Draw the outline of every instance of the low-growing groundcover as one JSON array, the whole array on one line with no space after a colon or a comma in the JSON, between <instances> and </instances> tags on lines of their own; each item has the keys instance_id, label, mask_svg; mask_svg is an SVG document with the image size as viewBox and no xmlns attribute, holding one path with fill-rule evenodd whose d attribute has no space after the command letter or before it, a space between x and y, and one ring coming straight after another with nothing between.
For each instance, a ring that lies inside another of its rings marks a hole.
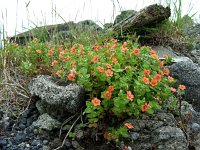
<instances>
[{"instance_id":1,"label":"low-growing groundcover","mask_svg":"<svg viewBox=\"0 0 200 150\"><path fill-rule=\"evenodd\" d=\"M137 42L133 43L130 40L120 44L116 39L106 40L103 42L96 43L93 47L79 44L69 45L66 43L63 45L48 45L44 43L40 43L36 38L24 47L20 48L16 48L16 59L19 64L24 72L29 76L41 74L49 74L57 76L71 82L75 82L86 90L88 94L88 98L86 101L86 108L84 112L88 120L88 127L100 129L105 139L118 141L123 139L123 137L128 137L127 131L132 128L134 128L134 125L128 122L124 122L120 127L119 124L125 119L129 117L140 117L144 114L151 114L160 109L171 107L177 104L177 100L176 95L183 94L185 89L185 85L180 85L177 91L173 85L175 81L169 74L169 69L165 65L170 59L167 55L165 61L160 61L155 51L147 46L139 47ZM102 124L106 127L102 129ZM164 102L169 101L168 104Z\"/></svg>"}]
</instances>

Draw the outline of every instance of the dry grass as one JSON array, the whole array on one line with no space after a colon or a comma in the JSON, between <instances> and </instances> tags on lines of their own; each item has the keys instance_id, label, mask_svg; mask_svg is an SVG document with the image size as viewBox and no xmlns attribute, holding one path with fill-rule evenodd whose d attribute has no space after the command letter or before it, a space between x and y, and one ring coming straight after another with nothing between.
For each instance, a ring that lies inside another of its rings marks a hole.
<instances>
[{"instance_id":1,"label":"dry grass","mask_svg":"<svg viewBox=\"0 0 200 150\"><path fill-rule=\"evenodd\" d=\"M27 87L26 89L27 85L28 79L20 74L18 70L14 65L7 67L6 68L7 64L5 63L3 67L1 67L2 70L0 78L0 105L7 113L11 115L13 119L17 119L28 107L30 103L31 99L28 92Z\"/></svg>"}]
</instances>

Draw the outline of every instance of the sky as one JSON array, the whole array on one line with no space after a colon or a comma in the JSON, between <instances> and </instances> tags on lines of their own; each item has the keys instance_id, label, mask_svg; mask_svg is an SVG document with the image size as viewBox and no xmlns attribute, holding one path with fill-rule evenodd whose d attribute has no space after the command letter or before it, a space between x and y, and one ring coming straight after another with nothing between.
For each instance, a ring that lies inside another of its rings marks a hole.
<instances>
[{"instance_id":1,"label":"sky","mask_svg":"<svg viewBox=\"0 0 200 150\"><path fill-rule=\"evenodd\" d=\"M83 20L90 19L94 21L101 26L106 23L113 22L115 17L119 14L121 10L128 10L132 9L137 11L151 4L156 3L162 2L163 5L166 5L166 2L173 2L177 0L0 0L0 32L2 33L4 31L6 36L12 36L28 30L38 26L54 24L62 23L70 21L78 22ZM188 13L188 11L190 16L196 12L198 13L195 16L196 20L200 19L199 18L198 6L200 6L200 0L182 0L183 11L183 15ZM2 34L1 34L0 38L2 38Z\"/></svg>"}]
</instances>

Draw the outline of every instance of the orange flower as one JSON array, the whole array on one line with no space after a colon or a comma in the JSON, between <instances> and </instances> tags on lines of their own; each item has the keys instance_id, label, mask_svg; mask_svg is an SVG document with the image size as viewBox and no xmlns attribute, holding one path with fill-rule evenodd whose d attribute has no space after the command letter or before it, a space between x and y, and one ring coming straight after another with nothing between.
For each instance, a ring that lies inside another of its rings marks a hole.
<instances>
[{"instance_id":1,"label":"orange flower","mask_svg":"<svg viewBox=\"0 0 200 150\"><path fill-rule=\"evenodd\" d=\"M162 67L164 66L164 62L163 61L159 61L159 66Z\"/></svg>"},{"instance_id":2,"label":"orange flower","mask_svg":"<svg viewBox=\"0 0 200 150\"><path fill-rule=\"evenodd\" d=\"M132 53L136 56L140 54L140 49L136 48L135 47Z\"/></svg>"},{"instance_id":3,"label":"orange flower","mask_svg":"<svg viewBox=\"0 0 200 150\"><path fill-rule=\"evenodd\" d=\"M145 77L142 79L145 84L149 84L149 79Z\"/></svg>"},{"instance_id":4,"label":"orange flower","mask_svg":"<svg viewBox=\"0 0 200 150\"><path fill-rule=\"evenodd\" d=\"M125 123L124 125L129 129L131 129L135 127L130 123Z\"/></svg>"},{"instance_id":5,"label":"orange flower","mask_svg":"<svg viewBox=\"0 0 200 150\"><path fill-rule=\"evenodd\" d=\"M76 50L74 46L72 46L70 50L71 52L71 54L75 54L76 52Z\"/></svg>"},{"instance_id":6,"label":"orange flower","mask_svg":"<svg viewBox=\"0 0 200 150\"><path fill-rule=\"evenodd\" d=\"M126 48L128 47L123 47L122 45L121 49L123 53L126 53L128 49Z\"/></svg>"},{"instance_id":7,"label":"orange flower","mask_svg":"<svg viewBox=\"0 0 200 150\"><path fill-rule=\"evenodd\" d=\"M51 66L55 66L58 62L57 60L54 60L51 65Z\"/></svg>"},{"instance_id":8,"label":"orange flower","mask_svg":"<svg viewBox=\"0 0 200 150\"><path fill-rule=\"evenodd\" d=\"M163 72L165 75L169 75L169 69L168 68L164 68Z\"/></svg>"},{"instance_id":9,"label":"orange flower","mask_svg":"<svg viewBox=\"0 0 200 150\"><path fill-rule=\"evenodd\" d=\"M156 74L154 77L154 80L160 81L161 79L161 75L160 74Z\"/></svg>"},{"instance_id":10,"label":"orange flower","mask_svg":"<svg viewBox=\"0 0 200 150\"><path fill-rule=\"evenodd\" d=\"M170 87L170 89L172 92L176 92L176 89L172 87Z\"/></svg>"},{"instance_id":11,"label":"orange flower","mask_svg":"<svg viewBox=\"0 0 200 150\"><path fill-rule=\"evenodd\" d=\"M93 48L96 53L99 49L99 45L97 44L95 44Z\"/></svg>"},{"instance_id":12,"label":"orange flower","mask_svg":"<svg viewBox=\"0 0 200 150\"><path fill-rule=\"evenodd\" d=\"M93 98L92 101L93 105L96 106L100 106L101 101L97 98Z\"/></svg>"},{"instance_id":13,"label":"orange flower","mask_svg":"<svg viewBox=\"0 0 200 150\"><path fill-rule=\"evenodd\" d=\"M66 77L71 81L75 79L75 73L71 71L70 71L69 75Z\"/></svg>"},{"instance_id":14,"label":"orange flower","mask_svg":"<svg viewBox=\"0 0 200 150\"><path fill-rule=\"evenodd\" d=\"M117 58L112 58L112 62L115 63L119 62L118 61Z\"/></svg>"},{"instance_id":15,"label":"orange flower","mask_svg":"<svg viewBox=\"0 0 200 150\"><path fill-rule=\"evenodd\" d=\"M151 55L154 59L158 59L158 55L157 54L153 54Z\"/></svg>"},{"instance_id":16,"label":"orange flower","mask_svg":"<svg viewBox=\"0 0 200 150\"><path fill-rule=\"evenodd\" d=\"M128 100L133 101L134 96L131 91L127 91L127 99L130 99Z\"/></svg>"},{"instance_id":17,"label":"orange flower","mask_svg":"<svg viewBox=\"0 0 200 150\"><path fill-rule=\"evenodd\" d=\"M112 93L110 91L106 91L104 94L104 98L109 99L112 97Z\"/></svg>"},{"instance_id":18,"label":"orange flower","mask_svg":"<svg viewBox=\"0 0 200 150\"><path fill-rule=\"evenodd\" d=\"M105 72L107 77L112 77L113 75L113 71L112 71L109 69L108 68Z\"/></svg>"},{"instance_id":19,"label":"orange flower","mask_svg":"<svg viewBox=\"0 0 200 150\"><path fill-rule=\"evenodd\" d=\"M98 66L98 70L101 74L102 73L104 72L104 68L100 66Z\"/></svg>"},{"instance_id":20,"label":"orange flower","mask_svg":"<svg viewBox=\"0 0 200 150\"><path fill-rule=\"evenodd\" d=\"M126 47L127 46L127 42L124 42L123 45L123 47Z\"/></svg>"},{"instance_id":21,"label":"orange flower","mask_svg":"<svg viewBox=\"0 0 200 150\"><path fill-rule=\"evenodd\" d=\"M146 102L143 106L142 104L142 112L146 112L151 106L147 103Z\"/></svg>"},{"instance_id":22,"label":"orange flower","mask_svg":"<svg viewBox=\"0 0 200 150\"><path fill-rule=\"evenodd\" d=\"M71 65L73 69L76 65L76 62L74 60L71 64Z\"/></svg>"},{"instance_id":23,"label":"orange flower","mask_svg":"<svg viewBox=\"0 0 200 150\"><path fill-rule=\"evenodd\" d=\"M150 76L150 70L144 69L144 71L143 72L145 76Z\"/></svg>"},{"instance_id":24,"label":"orange flower","mask_svg":"<svg viewBox=\"0 0 200 150\"><path fill-rule=\"evenodd\" d=\"M186 88L184 85L180 84L179 87L180 90L184 91Z\"/></svg>"},{"instance_id":25,"label":"orange flower","mask_svg":"<svg viewBox=\"0 0 200 150\"><path fill-rule=\"evenodd\" d=\"M93 59L91 61L92 63L96 63L100 61L99 60L98 56L94 55L96 56L93 56Z\"/></svg>"},{"instance_id":26,"label":"orange flower","mask_svg":"<svg viewBox=\"0 0 200 150\"><path fill-rule=\"evenodd\" d=\"M62 70L58 70L56 73L57 77L58 76L62 73Z\"/></svg>"},{"instance_id":27,"label":"orange flower","mask_svg":"<svg viewBox=\"0 0 200 150\"><path fill-rule=\"evenodd\" d=\"M114 91L114 86L109 86L107 90L110 92Z\"/></svg>"},{"instance_id":28,"label":"orange flower","mask_svg":"<svg viewBox=\"0 0 200 150\"><path fill-rule=\"evenodd\" d=\"M53 50L48 50L48 54L51 55L53 54Z\"/></svg>"},{"instance_id":29,"label":"orange flower","mask_svg":"<svg viewBox=\"0 0 200 150\"><path fill-rule=\"evenodd\" d=\"M36 53L41 54L42 52L42 51L38 49L37 51L36 49Z\"/></svg>"},{"instance_id":30,"label":"orange flower","mask_svg":"<svg viewBox=\"0 0 200 150\"><path fill-rule=\"evenodd\" d=\"M174 80L174 78L170 76L168 76L168 78L169 82L173 82Z\"/></svg>"},{"instance_id":31,"label":"orange flower","mask_svg":"<svg viewBox=\"0 0 200 150\"><path fill-rule=\"evenodd\" d=\"M113 44L110 48L110 49L114 49L117 45L117 43Z\"/></svg>"},{"instance_id":32,"label":"orange flower","mask_svg":"<svg viewBox=\"0 0 200 150\"><path fill-rule=\"evenodd\" d=\"M150 82L151 86L156 86L158 84L158 80L154 79Z\"/></svg>"},{"instance_id":33,"label":"orange flower","mask_svg":"<svg viewBox=\"0 0 200 150\"><path fill-rule=\"evenodd\" d=\"M106 64L106 66L108 69L112 69L112 65L110 64Z\"/></svg>"}]
</instances>

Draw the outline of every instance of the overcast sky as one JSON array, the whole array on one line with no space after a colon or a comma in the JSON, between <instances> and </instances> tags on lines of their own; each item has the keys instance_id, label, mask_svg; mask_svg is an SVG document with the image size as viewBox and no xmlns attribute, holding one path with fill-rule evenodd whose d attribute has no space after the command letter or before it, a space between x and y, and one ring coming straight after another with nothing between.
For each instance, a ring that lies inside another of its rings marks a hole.
<instances>
[{"instance_id":1,"label":"overcast sky","mask_svg":"<svg viewBox=\"0 0 200 150\"><path fill-rule=\"evenodd\" d=\"M11 36L27 30L35 27L35 25L39 26L44 25L63 23L65 22L62 20L69 21L74 21L76 22L87 19L91 19L96 22L100 25L106 23L114 21L114 17L119 14L121 10L133 9L138 11L144 7L154 3L162 1L162 0L4 0L0 0L0 31L2 32L4 25L4 30L8 36ZM199 15L198 9L200 5L200 0L183 0L183 14L190 12L190 16L196 12L197 12L196 16L197 19ZM163 0L169 2L170 0ZM171 0L172 1L176 0Z\"/></svg>"}]
</instances>

